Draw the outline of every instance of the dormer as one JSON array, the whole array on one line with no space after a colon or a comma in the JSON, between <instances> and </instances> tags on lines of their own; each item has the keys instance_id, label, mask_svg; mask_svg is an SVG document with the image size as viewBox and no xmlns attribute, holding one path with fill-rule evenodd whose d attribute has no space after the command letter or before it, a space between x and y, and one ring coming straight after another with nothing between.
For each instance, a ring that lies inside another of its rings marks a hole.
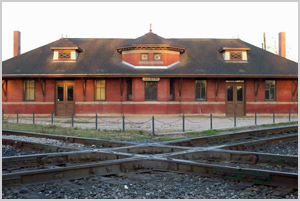
<instances>
[{"instance_id":1,"label":"dormer","mask_svg":"<svg viewBox=\"0 0 300 201\"><path fill-rule=\"evenodd\" d=\"M81 49L73 43L67 39L65 38L61 38L56 44L49 48L52 50L53 50L53 61L62 62L76 62L78 58L79 52L81 52L83 50Z\"/></svg>"},{"instance_id":2,"label":"dormer","mask_svg":"<svg viewBox=\"0 0 300 201\"><path fill-rule=\"evenodd\" d=\"M218 51L221 53L222 53L224 61L227 62L239 63L243 63L248 62L248 58L247 51L249 51L251 49L244 44L238 39L233 39Z\"/></svg>"},{"instance_id":3,"label":"dormer","mask_svg":"<svg viewBox=\"0 0 300 201\"><path fill-rule=\"evenodd\" d=\"M166 69L171 67L179 63L179 55L185 52L185 48L174 44L171 40L165 39L161 37L154 33L150 29L150 32L140 37L125 43L123 45L116 48L118 53L122 54L122 63L123 63L133 68L142 69Z\"/></svg>"}]
</instances>

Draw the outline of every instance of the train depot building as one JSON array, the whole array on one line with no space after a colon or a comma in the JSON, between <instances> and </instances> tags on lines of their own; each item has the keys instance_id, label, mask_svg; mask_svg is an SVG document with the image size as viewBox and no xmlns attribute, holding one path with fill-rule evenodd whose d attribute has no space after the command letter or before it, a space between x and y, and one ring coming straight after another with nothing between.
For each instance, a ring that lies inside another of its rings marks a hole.
<instances>
[{"instance_id":1,"label":"train depot building","mask_svg":"<svg viewBox=\"0 0 300 201\"><path fill-rule=\"evenodd\" d=\"M17 110L23 114L49 114L53 111L56 116L99 114L204 114L231 115L235 113L239 116L252 115L256 112L260 114L272 114L274 110L279 114L287 114L290 110L292 114L296 114L298 110L298 63L292 61L285 58L285 34L280 32L280 55L274 54L250 44L240 39L166 39L155 34L151 31L137 39L100 39L64 38L20 55L20 32L15 31L15 57L2 62L2 107L5 114L15 114Z\"/></svg>"}]
</instances>

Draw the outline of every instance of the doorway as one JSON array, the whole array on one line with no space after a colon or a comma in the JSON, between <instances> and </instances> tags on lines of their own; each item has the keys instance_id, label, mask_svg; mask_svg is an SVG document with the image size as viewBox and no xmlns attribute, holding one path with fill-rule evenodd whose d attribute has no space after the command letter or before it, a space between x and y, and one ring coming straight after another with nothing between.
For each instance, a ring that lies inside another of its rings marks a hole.
<instances>
[{"instance_id":1,"label":"doorway","mask_svg":"<svg viewBox=\"0 0 300 201\"><path fill-rule=\"evenodd\" d=\"M60 116L69 116L75 113L75 101L74 97L75 89L75 85L74 81L57 81L56 84L55 103L55 115Z\"/></svg>"},{"instance_id":2,"label":"doorway","mask_svg":"<svg viewBox=\"0 0 300 201\"><path fill-rule=\"evenodd\" d=\"M244 116L245 114L245 95L244 82L243 80L233 81L227 80L226 83L226 114L227 116L231 116L234 115L235 112L237 116Z\"/></svg>"}]
</instances>

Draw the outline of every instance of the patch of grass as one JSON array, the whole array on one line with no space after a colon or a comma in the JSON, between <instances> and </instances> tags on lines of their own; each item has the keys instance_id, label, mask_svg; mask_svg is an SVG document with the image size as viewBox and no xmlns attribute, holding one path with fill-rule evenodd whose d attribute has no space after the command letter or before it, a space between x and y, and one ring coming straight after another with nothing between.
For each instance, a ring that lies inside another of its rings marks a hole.
<instances>
[{"instance_id":1,"label":"patch of grass","mask_svg":"<svg viewBox=\"0 0 300 201\"><path fill-rule=\"evenodd\" d=\"M147 140L147 139L155 141L163 141L178 140L187 138L191 138L209 136L221 134L221 133L239 131L253 129L263 128L275 126L279 126L297 124L297 121L290 122L286 122L271 124L258 125L234 128L224 129L218 129L208 130L197 132L188 132L183 134L177 135L170 134L166 135L155 136L148 134L141 130L137 131L128 130L123 133L121 129L115 130L103 130L87 129L83 129L79 127L71 128L73 127L65 127L58 125L53 124L45 125L17 123L10 123L3 120L2 125L2 129L21 131L52 134L61 135L65 135L81 137L96 138L108 140L132 141Z\"/></svg>"}]
</instances>

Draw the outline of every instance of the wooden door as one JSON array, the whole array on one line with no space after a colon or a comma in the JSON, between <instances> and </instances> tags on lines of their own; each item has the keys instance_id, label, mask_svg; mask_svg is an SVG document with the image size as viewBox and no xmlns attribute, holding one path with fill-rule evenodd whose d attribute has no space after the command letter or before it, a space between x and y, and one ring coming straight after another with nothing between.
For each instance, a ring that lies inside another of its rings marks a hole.
<instances>
[{"instance_id":1,"label":"wooden door","mask_svg":"<svg viewBox=\"0 0 300 201\"><path fill-rule=\"evenodd\" d=\"M236 115L239 116L244 116L245 114L245 100L244 96L245 92L244 87L244 83L236 82L238 83L232 82L233 83L228 82L226 85L226 115L230 116L234 114L236 111Z\"/></svg>"},{"instance_id":2,"label":"wooden door","mask_svg":"<svg viewBox=\"0 0 300 201\"><path fill-rule=\"evenodd\" d=\"M55 109L55 114L58 116L69 116L75 113L75 101L74 97L75 89L75 83L72 81L57 81L56 84L56 90Z\"/></svg>"}]
</instances>

